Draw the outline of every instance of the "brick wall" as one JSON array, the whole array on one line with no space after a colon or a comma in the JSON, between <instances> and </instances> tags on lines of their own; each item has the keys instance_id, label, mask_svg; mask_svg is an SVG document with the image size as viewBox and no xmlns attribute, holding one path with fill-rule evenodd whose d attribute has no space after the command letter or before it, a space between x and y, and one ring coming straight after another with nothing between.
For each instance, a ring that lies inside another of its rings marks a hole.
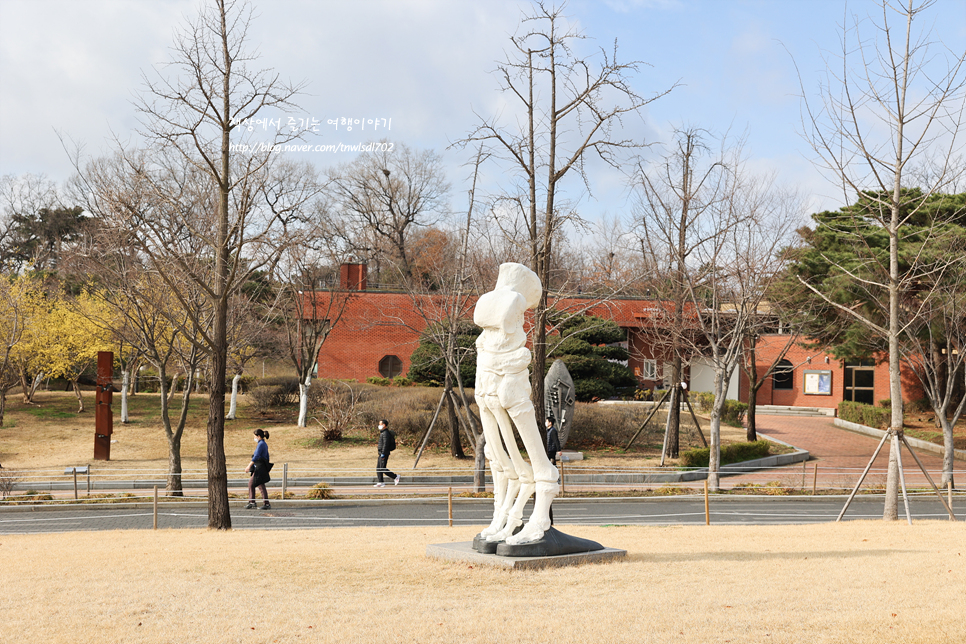
<instances>
[{"instance_id":1,"label":"brick wall","mask_svg":"<svg viewBox=\"0 0 966 644\"><path fill-rule=\"evenodd\" d=\"M836 408L844 398L845 382L844 364L825 351L807 349L797 342L788 351L785 358L794 367L791 389L773 389L773 378L768 377L757 393L757 404L764 405L797 406L825 408ZM756 347L756 360L759 376L767 370L786 343L789 336L779 335L769 335L760 338ZM809 370L829 370L832 376L831 395L805 393L805 372ZM874 404L890 398L889 370L887 362L874 365ZM904 401L916 400L924 395L915 375L903 363L901 373ZM748 403L749 385L747 377L742 370L739 375L739 399Z\"/></svg>"}]
</instances>

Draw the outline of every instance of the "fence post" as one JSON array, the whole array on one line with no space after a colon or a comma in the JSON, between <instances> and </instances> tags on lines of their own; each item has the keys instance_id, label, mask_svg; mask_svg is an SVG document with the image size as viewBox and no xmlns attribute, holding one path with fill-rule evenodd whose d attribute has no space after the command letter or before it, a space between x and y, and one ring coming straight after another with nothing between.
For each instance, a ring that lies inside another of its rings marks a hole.
<instances>
[{"instance_id":1,"label":"fence post","mask_svg":"<svg viewBox=\"0 0 966 644\"><path fill-rule=\"evenodd\" d=\"M75 500L78 500L78 492L77 475L77 471L76 467L72 467L73 476L74 492L74 496Z\"/></svg>"},{"instance_id":2,"label":"fence post","mask_svg":"<svg viewBox=\"0 0 966 644\"><path fill-rule=\"evenodd\" d=\"M282 493L282 501L284 501L286 497L288 468L288 463L283 463L283 470Z\"/></svg>"},{"instance_id":3,"label":"fence post","mask_svg":"<svg viewBox=\"0 0 966 644\"><path fill-rule=\"evenodd\" d=\"M156 530L158 529L158 486L156 485L154 486L153 501L153 529Z\"/></svg>"},{"instance_id":4,"label":"fence post","mask_svg":"<svg viewBox=\"0 0 966 644\"><path fill-rule=\"evenodd\" d=\"M453 524L453 504L452 489L451 485L448 489L448 523L451 528Z\"/></svg>"},{"instance_id":5,"label":"fence post","mask_svg":"<svg viewBox=\"0 0 966 644\"><path fill-rule=\"evenodd\" d=\"M817 479L817 474L818 466L817 462L814 466L813 479L812 495L816 495Z\"/></svg>"},{"instance_id":6,"label":"fence post","mask_svg":"<svg viewBox=\"0 0 966 644\"><path fill-rule=\"evenodd\" d=\"M710 525L710 519L709 496L709 492L708 481L709 480L705 479L704 484L704 495L705 507L706 521L706 525Z\"/></svg>"}]
</instances>

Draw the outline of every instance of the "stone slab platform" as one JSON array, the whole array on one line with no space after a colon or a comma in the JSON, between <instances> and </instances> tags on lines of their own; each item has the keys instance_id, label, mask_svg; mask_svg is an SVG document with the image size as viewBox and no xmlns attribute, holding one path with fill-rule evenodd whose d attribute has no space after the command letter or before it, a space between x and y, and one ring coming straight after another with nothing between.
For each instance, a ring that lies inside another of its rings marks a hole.
<instances>
[{"instance_id":1,"label":"stone slab platform","mask_svg":"<svg viewBox=\"0 0 966 644\"><path fill-rule=\"evenodd\" d=\"M467 562L511 569L526 569L530 570L593 563L601 563L619 560L626 556L627 551L611 548L588 552L554 556L538 557L509 557L492 554L482 554L474 550L471 541L427 545L426 557L446 560Z\"/></svg>"}]
</instances>

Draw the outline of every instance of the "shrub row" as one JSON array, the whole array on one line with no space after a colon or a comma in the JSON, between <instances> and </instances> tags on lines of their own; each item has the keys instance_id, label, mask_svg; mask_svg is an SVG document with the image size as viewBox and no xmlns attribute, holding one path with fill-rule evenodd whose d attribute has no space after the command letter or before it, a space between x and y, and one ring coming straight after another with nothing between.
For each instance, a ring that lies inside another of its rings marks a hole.
<instances>
[{"instance_id":1,"label":"shrub row","mask_svg":"<svg viewBox=\"0 0 966 644\"><path fill-rule=\"evenodd\" d=\"M879 429L887 429L891 421L891 409L887 408L878 408L870 405L848 401L841 401L838 406L838 416L843 420Z\"/></svg>"},{"instance_id":2,"label":"shrub row","mask_svg":"<svg viewBox=\"0 0 966 644\"><path fill-rule=\"evenodd\" d=\"M749 405L738 401L730 399L726 399L721 414L721 421L730 426L737 427L741 427L743 423L743 419ZM715 397L713 393L707 392L698 392L692 395L697 399L698 407L705 413L710 412L714 405Z\"/></svg>"},{"instance_id":3,"label":"shrub row","mask_svg":"<svg viewBox=\"0 0 966 644\"><path fill-rule=\"evenodd\" d=\"M764 440L736 443L721 447L721 466L766 457L769 452L770 444ZM708 467L710 459L710 448L698 448L682 452L680 456L681 464L686 467Z\"/></svg>"}]
</instances>

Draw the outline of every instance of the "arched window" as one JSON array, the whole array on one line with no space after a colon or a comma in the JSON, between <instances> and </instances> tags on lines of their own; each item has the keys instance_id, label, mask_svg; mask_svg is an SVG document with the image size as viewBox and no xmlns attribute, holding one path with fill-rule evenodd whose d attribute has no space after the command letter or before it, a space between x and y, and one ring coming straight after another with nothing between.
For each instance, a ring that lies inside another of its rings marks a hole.
<instances>
[{"instance_id":1,"label":"arched window","mask_svg":"<svg viewBox=\"0 0 966 644\"><path fill-rule=\"evenodd\" d=\"M792 365L788 360L783 359L778 362L772 374L773 384L773 389L778 390L790 390L794 388L794 369Z\"/></svg>"},{"instance_id":2,"label":"arched window","mask_svg":"<svg viewBox=\"0 0 966 644\"><path fill-rule=\"evenodd\" d=\"M382 358L379 363L379 372L382 377L387 378L394 378L402 374L402 361L395 355L387 355Z\"/></svg>"}]
</instances>

